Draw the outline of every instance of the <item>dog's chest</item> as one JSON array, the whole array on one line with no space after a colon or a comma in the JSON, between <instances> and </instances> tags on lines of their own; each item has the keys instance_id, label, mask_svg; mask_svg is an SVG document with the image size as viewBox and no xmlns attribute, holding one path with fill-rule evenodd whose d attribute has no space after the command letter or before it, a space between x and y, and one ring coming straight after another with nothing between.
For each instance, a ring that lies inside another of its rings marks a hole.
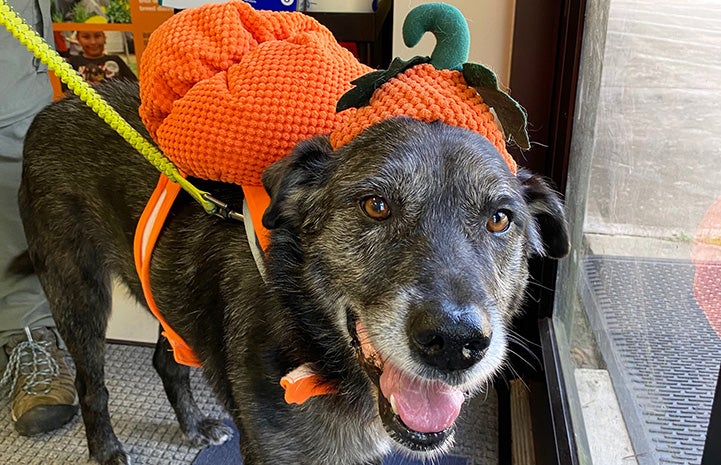
<instances>
[{"instance_id":1,"label":"dog's chest","mask_svg":"<svg viewBox=\"0 0 721 465\"><path fill-rule=\"evenodd\" d=\"M361 414L342 408L337 408L337 403L326 399L312 399L303 405L294 407L296 411L292 421L293 430L286 430L287 435L277 435L276 439L294 441L300 444L295 463L307 463L317 465L358 465L372 462L391 451L391 440L385 431L377 415ZM283 439L279 436L287 436Z\"/></svg>"}]
</instances>

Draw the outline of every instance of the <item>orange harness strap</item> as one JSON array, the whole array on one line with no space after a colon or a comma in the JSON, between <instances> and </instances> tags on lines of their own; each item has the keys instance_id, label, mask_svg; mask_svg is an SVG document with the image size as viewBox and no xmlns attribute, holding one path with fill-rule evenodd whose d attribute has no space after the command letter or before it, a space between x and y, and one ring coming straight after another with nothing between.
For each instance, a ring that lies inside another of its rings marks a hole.
<instances>
[{"instance_id":1,"label":"orange harness strap","mask_svg":"<svg viewBox=\"0 0 721 465\"><path fill-rule=\"evenodd\" d=\"M201 362L190 347L170 326L162 316L153 297L150 284L150 264L154 247L171 207L179 192L180 188L179 184L171 182L166 176L161 174L159 181L137 225L134 241L134 252L136 269L141 281L145 298L149 308L160 323L163 329L162 335L167 338L173 350L175 360L180 364L197 367L201 367Z\"/></svg>"},{"instance_id":2,"label":"orange harness strap","mask_svg":"<svg viewBox=\"0 0 721 465\"><path fill-rule=\"evenodd\" d=\"M163 329L162 335L167 338L172 348L175 360L180 364L197 367L201 367L201 362L187 343L170 326L161 314L153 297L150 284L150 264L153 250L171 207L180 190L180 185L172 182L164 175L160 175L158 183L142 214L137 226L134 241L134 253L136 266L148 307L160 323ZM285 399L287 403L301 404L311 397L338 392L335 386L324 384L309 362L295 369L282 378L280 383L285 391ZM267 193L258 189L246 189L246 200L250 200L250 212L254 225L259 225L263 210L263 197L267 198ZM263 247L267 246L267 232L263 227L255 231Z\"/></svg>"}]
</instances>

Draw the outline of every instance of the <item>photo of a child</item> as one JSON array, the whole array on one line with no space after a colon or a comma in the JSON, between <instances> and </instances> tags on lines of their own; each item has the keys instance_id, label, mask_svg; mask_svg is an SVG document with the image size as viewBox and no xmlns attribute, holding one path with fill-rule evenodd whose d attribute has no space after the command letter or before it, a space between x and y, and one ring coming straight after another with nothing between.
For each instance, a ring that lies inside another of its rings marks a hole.
<instances>
[{"instance_id":1,"label":"photo of a child","mask_svg":"<svg viewBox=\"0 0 721 465\"><path fill-rule=\"evenodd\" d=\"M138 65L148 39L152 32L161 24L173 15L173 9L162 6L157 0L50 0L55 46L57 51L89 84L94 85L110 80L138 81ZM68 92L68 87L57 76L51 75L55 99L60 98Z\"/></svg>"},{"instance_id":2,"label":"photo of a child","mask_svg":"<svg viewBox=\"0 0 721 465\"><path fill-rule=\"evenodd\" d=\"M82 55L69 55L68 60L73 67L91 84L96 84L106 79L120 79L137 80L137 78L130 68L119 56L106 54L106 33L103 31L77 31L76 38L82 49Z\"/></svg>"},{"instance_id":3,"label":"photo of a child","mask_svg":"<svg viewBox=\"0 0 721 465\"><path fill-rule=\"evenodd\" d=\"M68 53L65 58L85 80L92 85L96 85L106 80L121 79L137 81L137 77L126 61L118 55L107 52L107 44L108 34L117 35L121 43L125 40L124 34L120 32L87 30L79 30L68 41L71 45L68 49L73 50L72 45L77 45L82 51L77 54ZM124 43L120 48L126 47Z\"/></svg>"}]
</instances>

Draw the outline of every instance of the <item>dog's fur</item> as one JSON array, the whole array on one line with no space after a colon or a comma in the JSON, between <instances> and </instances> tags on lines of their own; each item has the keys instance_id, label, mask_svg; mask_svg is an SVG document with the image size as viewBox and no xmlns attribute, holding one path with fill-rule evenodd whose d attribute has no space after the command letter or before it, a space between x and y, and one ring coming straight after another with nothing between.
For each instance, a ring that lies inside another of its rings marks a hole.
<instances>
[{"instance_id":1,"label":"dog's fur","mask_svg":"<svg viewBox=\"0 0 721 465\"><path fill-rule=\"evenodd\" d=\"M217 396L231 414L242 436L241 449L246 464L374 464L395 445L420 455L450 448L452 434L399 436L378 389L379 362L394 364L423 384L437 379L471 394L485 387L504 363L508 325L522 303L527 280L527 259L532 256L562 257L569 249L560 198L539 178L522 170L514 177L492 145L481 136L462 129L401 118L381 122L333 154L326 136L304 142L290 155L268 168L262 178L272 200L263 220L272 233L267 258L268 281L264 283L252 257L242 224L209 216L183 192L175 204L153 256L151 279L155 300L168 321L194 349ZM76 381L91 457L104 465L129 462L111 427L103 376L104 335L111 301L110 276L119 277L140 302L145 302L133 260L132 245L136 224L158 178L156 170L76 98L57 101L38 115L27 134L20 202L31 259L46 292L56 323L78 368ZM188 368L176 365L162 336L153 359L184 432L197 444L226 441L229 431L219 421L203 418L189 393ZM316 397L299 406L285 404L278 381L287 372L309 361L325 381L336 387L338 393ZM147 137L138 116L138 90L135 84L117 83L98 87L110 103ZM243 196L239 186L196 180L197 185L240 211ZM386 220L371 219L363 210L365 200L375 195L391 212ZM489 232L488 220L511 218L507 231ZM363 325L375 357L360 348L358 326ZM442 352L444 343L453 350L456 342L463 355Z\"/></svg>"}]
</instances>

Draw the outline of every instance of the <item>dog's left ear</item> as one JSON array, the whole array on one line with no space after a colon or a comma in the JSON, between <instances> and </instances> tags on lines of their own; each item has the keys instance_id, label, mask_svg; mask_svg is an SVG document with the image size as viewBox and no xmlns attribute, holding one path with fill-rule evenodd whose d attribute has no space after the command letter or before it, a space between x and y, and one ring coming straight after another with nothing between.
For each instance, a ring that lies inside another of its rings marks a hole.
<instances>
[{"instance_id":1,"label":"dog's left ear","mask_svg":"<svg viewBox=\"0 0 721 465\"><path fill-rule=\"evenodd\" d=\"M529 243L533 255L555 258L561 258L568 254L570 247L568 231L563 204L558 193L552 189L544 179L523 169L519 169L517 176L522 185L523 194L535 224L530 226L528 231Z\"/></svg>"},{"instance_id":2,"label":"dog's left ear","mask_svg":"<svg viewBox=\"0 0 721 465\"><path fill-rule=\"evenodd\" d=\"M274 229L285 223L296 227L300 226L304 215L304 207L325 178L330 157L333 152L328 137L317 137L312 139L299 143L291 154L269 166L264 172L261 178L263 185L270 197L271 201L263 216L262 222L264 227L268 229Z\"/></svg>"}]
</instances>

